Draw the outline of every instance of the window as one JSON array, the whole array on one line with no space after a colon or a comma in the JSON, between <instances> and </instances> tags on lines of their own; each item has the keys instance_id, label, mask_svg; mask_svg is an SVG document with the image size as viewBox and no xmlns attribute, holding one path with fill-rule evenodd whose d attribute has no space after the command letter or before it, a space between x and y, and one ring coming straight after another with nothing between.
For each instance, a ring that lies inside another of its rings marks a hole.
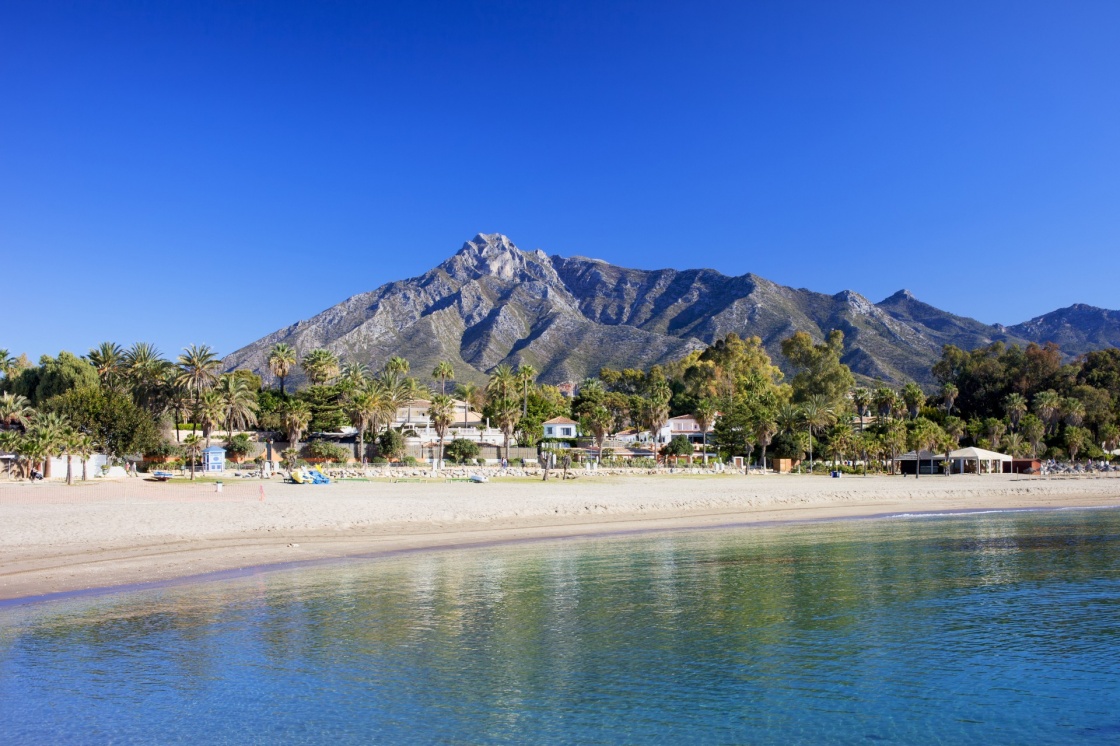
<instances>
[{"instance_id":1,"label":"window","mask_svg":"<svg viewBox=\"0 0 1120 746\"><path fill-rule=\"evenodd\" d=\"M572 435L572 428L568 427L564 427L563 429L562 427L562 435L566 437L571 437Z\"/></svg>"}]
</instances>

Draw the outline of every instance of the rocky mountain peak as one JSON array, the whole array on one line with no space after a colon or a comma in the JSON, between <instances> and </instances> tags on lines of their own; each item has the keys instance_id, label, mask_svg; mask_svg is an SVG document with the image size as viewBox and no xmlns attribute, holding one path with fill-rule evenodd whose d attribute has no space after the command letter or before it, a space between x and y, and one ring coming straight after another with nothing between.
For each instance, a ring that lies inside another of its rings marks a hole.
<instances>
[{"instance_id":1,"label":"rocky mountain peak","mask_svg":"<svg viewBox=\"0 0 1120 746\"><path fill-rule=\"evenodd\" d=\"M505 235L498 233L479 233L472 239L464 243L461 249L441 266L454 277L462 281L472 280L487 276L506 281L526 281L531 280L550 281L554 279L554 274L545 254L541 251L527 252L520 249Z\"/></svg>"}]
</instances>

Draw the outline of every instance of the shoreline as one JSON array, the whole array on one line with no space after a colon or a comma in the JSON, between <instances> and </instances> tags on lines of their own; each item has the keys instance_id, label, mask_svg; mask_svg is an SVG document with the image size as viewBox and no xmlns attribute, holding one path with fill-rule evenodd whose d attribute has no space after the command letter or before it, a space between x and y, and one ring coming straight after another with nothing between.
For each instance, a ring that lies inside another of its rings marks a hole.
<instances>
[{"instance_id":1,"label":"shoreline","mask_svg":"<svg viewBox=\"0 0 1120 746\"><path fill-rule=\"evenodd\" d=\"M559 483L500 482L463 488L434 482L414 485L341 485L335 490L270 484L270 502L158 502L166 493L143 482L108 485L112 500L22 504L11 499L19 491L39 488L6 485L0 492L0 519L5 527L0 542L0 608L91 594L111 593L185 582L197 582L354 559L369 559L407 552L438 551L563 539L605 537L669 531L761 526L847 519L867 519L992 511L1120 507L1120 479L1046 481L993 477L956 477L907 480L897 477L852 478L842 485L822 477L682 477L627 477ZM191 486L193 500L207 488Z\"/></svg>"}]
</instances>

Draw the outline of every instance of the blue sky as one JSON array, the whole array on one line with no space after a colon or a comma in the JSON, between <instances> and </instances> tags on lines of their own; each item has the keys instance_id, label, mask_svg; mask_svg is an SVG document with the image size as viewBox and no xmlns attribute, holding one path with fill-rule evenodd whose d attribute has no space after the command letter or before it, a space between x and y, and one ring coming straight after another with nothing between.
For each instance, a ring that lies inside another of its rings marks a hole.
<instances>
[{"instance_id":1,"label":"blue sky","mask_svg":"<svg viewBox=\"0 0 1120 746\"><path fill-rule=\"evenodd\" d=\"M0 347L32 355L86 349L105 339L154 342L170 355L189 343L209 343L223 354L347 297L434 267L478 231L507 233L523 249L587 255L635 267L709 267L831 293L850 287L877 301L902 287L946 310L1008 325L1077 301L1120 309L1120 44L1120 4L1113 2L744 2L722 3L594 2L54 2L39 0L0 8L0 256L6 277Z\"/></svg>"}]
</instances>

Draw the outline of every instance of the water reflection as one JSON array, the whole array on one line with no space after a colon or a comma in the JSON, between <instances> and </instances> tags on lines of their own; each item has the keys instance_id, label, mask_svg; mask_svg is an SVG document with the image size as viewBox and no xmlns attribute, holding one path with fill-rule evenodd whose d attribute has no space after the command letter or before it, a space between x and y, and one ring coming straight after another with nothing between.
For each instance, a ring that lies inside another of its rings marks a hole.
<instances>
[{"instance_id":1,"label":"water reflection","mask_svg":"<svg viewBox=\"0 0 1120 746\"><path fill-rule=\"evenodd\" d=\"M885 521L669 534L414 555L12 610L0 625L0 717L24 740L72 739L99 734L123 740L171 740L199 731L219 741L274 737L292 740L488 742L830 740L1091 740L1106 737L1120 712L1120 663L1115 642L1120 625L1120 512L1098 511Z\"/></svg>"}]
</instances>

